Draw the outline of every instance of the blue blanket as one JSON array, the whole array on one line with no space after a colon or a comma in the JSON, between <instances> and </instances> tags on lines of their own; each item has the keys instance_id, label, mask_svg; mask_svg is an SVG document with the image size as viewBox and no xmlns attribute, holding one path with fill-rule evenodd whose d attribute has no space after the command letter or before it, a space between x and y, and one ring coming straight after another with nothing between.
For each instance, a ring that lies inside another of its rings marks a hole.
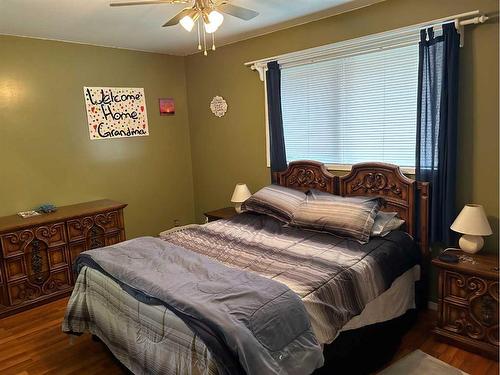
<instances>
[{"instance_id":1,"label":"blue blanket","mask_svg":"<svg viewBox=\"0 0 500 375\"><path fill-rule=\"evenodd\" d=\"M220 374L308 374L323 365L322 350L312 330L308 315L300 298L284 284L265 278L254 273L226 266L210 258L158 239L150 237L142 237L105 248L84 252L77 258L75 266L77 274L84 266L96 269L115 280L128 292L141 301L150 304L163 304L185 322L206 344L216 361Z\"/></svg>"}]
</instances>

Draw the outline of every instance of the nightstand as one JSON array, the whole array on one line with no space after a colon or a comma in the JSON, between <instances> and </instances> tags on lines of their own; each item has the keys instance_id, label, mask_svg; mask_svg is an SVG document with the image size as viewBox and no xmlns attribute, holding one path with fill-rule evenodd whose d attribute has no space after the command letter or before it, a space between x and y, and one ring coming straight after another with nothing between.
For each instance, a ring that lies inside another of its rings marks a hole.
<instances>
[{"instance_id":1,"label":"nightstand","mask_svg":"<svg viewBox=\"0 0 500 375\"><path fill-rule=\"evenodd\" d=\"M457 264L446 263L438 259L433 259L432 263L438 270L438 320L434 333L441 339L466 349L498 360L499 342L499 280L498 257L484 253L471 255L458 251L447 251L453 254L467 257L470 261L460 260Z\"/></svg>"},{"instance_id":2,"label":"nightstand","mask_svg":"<svg viewBox=\"0 0 500 375\"><path fill-rule=\"evenodd\" d=\"M237 215L237 213L234 208L235 207L228 207L220 209L204 213L207 222L210 222L222 219L228 219L236 215Z\"/></svg>"}]
</instances>

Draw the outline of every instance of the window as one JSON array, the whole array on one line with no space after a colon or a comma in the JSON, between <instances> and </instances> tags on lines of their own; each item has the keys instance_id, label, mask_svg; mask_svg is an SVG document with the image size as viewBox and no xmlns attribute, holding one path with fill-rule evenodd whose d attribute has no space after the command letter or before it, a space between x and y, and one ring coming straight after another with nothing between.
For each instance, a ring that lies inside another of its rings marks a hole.
<instances>
[{"instance_id":1,"label":"window","mask_svg":"<svg viewBox=\"0 0 500 375\"><path fill-rule=\"evenodd\" d=\"M373 52L299 65L282 67L282 108L287 161L302 159L318 160L328 164L347 165L365 161L382 161L410 168L415 166L418 62L418 43L405 46L387 49L380 49Z\"/></svg>"}]
</instances>

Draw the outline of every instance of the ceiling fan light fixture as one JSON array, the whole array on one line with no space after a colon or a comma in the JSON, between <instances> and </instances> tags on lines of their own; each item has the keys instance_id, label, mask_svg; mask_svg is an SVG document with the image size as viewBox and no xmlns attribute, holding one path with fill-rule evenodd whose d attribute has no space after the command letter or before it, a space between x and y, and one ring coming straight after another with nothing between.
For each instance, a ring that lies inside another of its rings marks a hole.
<instances>
[{"instance_id":1,"label":"ceiling fan light fixture","mask_svg":"<svg viewBox=\"0 0 500 375\"><path fill-rule=\"evenodd\" d=\"M189 32L193 29L195 23L192 17L188 15L186 16L184 16L179 22L184 29Z\"/></svg>"},{"instance_id":2,"label":"ceiling fan light fixture","mask_svg":"<svg viewBox=\"0 0 500 375\"><path fill-rule=\"evenodd\" d=\"M204 25L206 33L211 34L218 30L218 25L215 24L210 22L211 23L204 23Z\"/></svg>"},{"instance_id":3,"label":"ceiling fan light fixture","mask_svg":"<svg viewBox=\"0 0 500 375\"><path fill-rule=\"evenodd\" d=\"M191 5L179 12L165 23L162 27L168 27L180 24L186 31L191 32L195 25L197 26L198 46L198 50L204 50L204 55L207 55L207 50L206 33L210 34L212 39L212 50L215 50L215 36L214 34L224 21L224 13L246 21L250 20L256 17L259 13L246 8L234 5L228 3L229 0L130 0L125 2L116 2L110 3L110 6L129 6L159 4L183 4L188 3Z\"/></svg>"},{"instance_id":4,"label":"ceiling fan light fixture","mask_svg":"<svg viewBox=\"0 0 500 375\"><path fill-rule=\"evenodd\" d=\"M213 10L209 13L208 18L211 24L215 25L217 27L221 26L223 22L224 18L223 14L215 10Z\"/></svg>"}]
</instances>

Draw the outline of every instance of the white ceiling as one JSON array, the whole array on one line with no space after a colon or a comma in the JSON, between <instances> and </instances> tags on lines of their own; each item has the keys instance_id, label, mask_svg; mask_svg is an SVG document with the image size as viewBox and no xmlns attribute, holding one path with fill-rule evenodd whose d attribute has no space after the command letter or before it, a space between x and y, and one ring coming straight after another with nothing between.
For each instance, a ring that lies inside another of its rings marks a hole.
<instances>
[{"instance_id":1,"label":"white ceiling","mask_svg":"<svg viewBox=\"0 0 500 375\"><path fill-rule=\"evenodd\" d=\"M197 36L194 30L189 34L179 25L163 28L162 24L186 6L182 4L173 5L167 4L134 6L109 8L109 1L101 0L0 0L0 34L6 34L75 42L97 45L180 55L184 55L197 52ZM283 28L379 2L384 0L235 0L230 3L252 9L261 14L248 22L226 15L224 22L216 34L217 45L222 45Z\"/></svg>"}]
</instances>

